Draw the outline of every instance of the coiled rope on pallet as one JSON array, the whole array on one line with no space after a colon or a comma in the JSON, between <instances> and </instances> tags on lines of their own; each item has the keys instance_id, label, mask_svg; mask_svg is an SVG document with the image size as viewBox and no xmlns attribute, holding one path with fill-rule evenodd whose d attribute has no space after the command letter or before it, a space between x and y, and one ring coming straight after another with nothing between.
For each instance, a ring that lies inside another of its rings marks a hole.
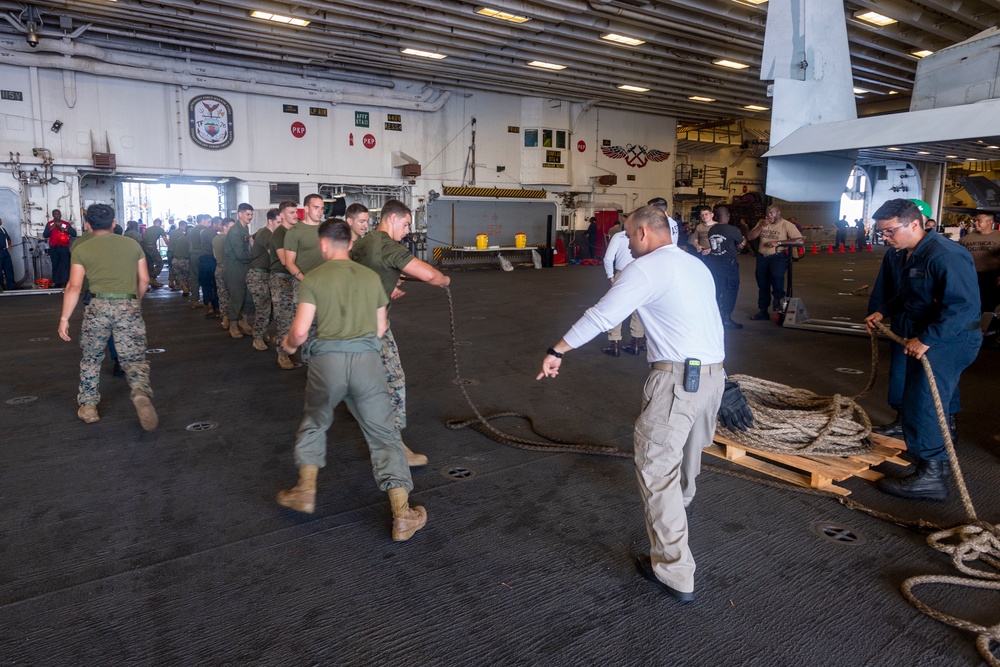
<instances>
[{"instance_id":1,"label":"coiled rope on pallet","mask_svg":"<svg viewBox=\"0 0 1000 667\"><path fill-rule=\"evenodd\" d=\"M941 584L1000 591L1000 524L991 524L978 518L962 474L937 386L929 360L924 354L920 359L929 384L945 445L966 514L968 523L949 528L921 519L909 520L871 508L845 497L824 490L803 488L710 465L702 467L727 475L786 490L829 497L846 507L897 525L920 530L935 529L926 541L933 548L950 556L955 567L967 576L923 575L907 578L901 587L907 600L921 612L949 625L976 634L976 647L989 666L1000 667L1000 658L993 654L991 641L1000 646L1000 624L985 626L941 612L919 599L912 589L926 584ZM872 334L872 370L865 388L853 398L821 396L803 389L796 389L750 376L738 375L730 378L739 381L754 413L755 429L763 427L771 432L770 438L781 438L784 449L772 449L776 445L754 441L754 448L798 454L847 456L857 440L869 440L871 425L866 413L854 402L874 387L878 365L878 339ZM446 287L449 308L451 337L456 383L475 415L475 419L447 421L446 426L451 429L472 428L498 442L524 450L597 455L632 459L632 453L610 446L571 442L541 433L530 416L515 412L503 412L485 416L480 412L466 390L460 372L453 301L450 289ZM532 431L546 440L533 440L504 433L491 425L488 421L504 417L526 418ZM879 331L899 344L906 345L904 340L879 323ZM809 426L787 426L782 420L808 420ZM741 435L720 427L728 437L739 441ZM977 560L994 571L971 567ZM860 417L860 423L846 424L852 415Z\"/></svg>"}]
</instances>

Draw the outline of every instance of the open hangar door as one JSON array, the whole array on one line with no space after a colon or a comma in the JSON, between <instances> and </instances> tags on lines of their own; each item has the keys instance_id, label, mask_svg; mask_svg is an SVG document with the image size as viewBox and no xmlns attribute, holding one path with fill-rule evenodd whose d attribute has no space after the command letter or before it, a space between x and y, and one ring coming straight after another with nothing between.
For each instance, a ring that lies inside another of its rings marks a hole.
<instances>
[{"instance_id":1,"label":"open hangar door","mask_svg":"<svg viewBox=\"0 0 1000 667\"><path fill-rule=\"evenodd\" d=\"M527 246L545 245L548 239L550 220L553 226L557 215L557 204L551 201L523 201L452 199L439 198L427 203L427 240L433 254L433 248L475 246L477 234L488 234L490 246L515 246L515 234L525 233Z\"/></svg>"}]
</instances>

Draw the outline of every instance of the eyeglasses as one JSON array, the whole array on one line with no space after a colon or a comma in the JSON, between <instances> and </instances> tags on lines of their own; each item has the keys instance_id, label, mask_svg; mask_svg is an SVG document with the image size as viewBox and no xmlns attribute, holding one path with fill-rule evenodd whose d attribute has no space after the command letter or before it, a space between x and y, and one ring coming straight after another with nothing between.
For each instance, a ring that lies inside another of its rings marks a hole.
<instances>
[{"instance_id":1,"label":"eyeglasses","mask_svg":"<svg viewBox=\"0 0 1000 667\"><path fill-rule=\"evenodd\" d=\"M877 236L879 239L883 238L887 236L891 238L902 228L908 226L909 223L904 223L893 227L877 231Z\"/></svg>"}]
</instances>

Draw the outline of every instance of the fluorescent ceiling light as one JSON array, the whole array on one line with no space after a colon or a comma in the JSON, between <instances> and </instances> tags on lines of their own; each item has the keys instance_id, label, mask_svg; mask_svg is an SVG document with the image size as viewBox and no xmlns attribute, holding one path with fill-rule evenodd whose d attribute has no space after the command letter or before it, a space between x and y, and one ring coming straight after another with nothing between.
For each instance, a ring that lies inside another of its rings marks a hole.
<instances>
[{"instance_id":1,"label":"fluorescent ceiling light","mask_svg":"<svg viewBox=\"0 0 1000 667\"><path fill-rule=\"evenodd\" d=\"M717 99L701 96L696 96L689 96L689 100L701 102L713 102Z\"/></svg>"},{"instance_id":2,"label":"fluorescent ceiling light","mask_svg":"<svg viewBox=\"0 0 1000 667\"><path fill-rule=\"evenodd\" d=\"M928 155L931 153L927 151L919 151L918 150L917 155Z\"/></svg>"},{"instance_id":3,"label":"fluorescent ceiling light","mask_svg":"<svg viewBox=\"0 0 1000 667\"><path fill-rule=\"evenodd\" d=\"M743 107L743 109L753 111L764 111L769 109L768 107L752 104Z\"/></svg>"},{"instance_id":4,"label":"fluorescent ceiling light","mask_svg":"<svg viewBox=\"0 0 1000 667\"><path fill-rule=\"evenodd\" d=\"M891 151L900 151L901 149L897 147L887 147L886 150Z\"/></svg>"},{"instance_id":5,"label":"fluorescent ceiling light","mask_svg":"<svg viewBox=\"0 0 1000 667\"><path fill-rule=\"evenodd\" d=\"M602 39L613 42L630 46L637 46L645 43L646 41L613 33L601 34Z\"/></svg>"},{"instance_id":6,"label":"fluorescent ceiling light","mask_svg":"<svg viewBox=\"0 0 1000 667\"><path fill-rule=\"evenodd\" d=\"M435 59L443 59L447 57L446 55L437 53L410 48L400 49L403 54Z\"/></svg>"},{"instance_id":7,"label":"fluorescent ceiling light","mask_svg":"<svg viewBox=\"0 0 1000 667\"><path fill-rule=\"evenodd\" d=\"M945 158L948 159L956 159L959 157L956 155L946 155Z\"/></svg>"},{"instance_id":8,"label":"fluorescent ceiling light","mask_svg":"<svg viewBox=\"0 0 1000 667\"><path fill-rule=\"evenodd\" d=\"M753 6L757 6L763 4L769 0L733 0L740 4L748 5Z\"/></svg>"},{"instance_id":9,"label":"fluorescent ceiling light","mask_svg":"<svg viewBox=\"0 0 1000 667\"><path fill-rule=\"evenodd\" d=\"M745 69L749 68L749 65L742 63L725 59L717 59L712 61L713 64L719 66L739 70Z\"/></svg>"},{"instance_id":10,"label":"fluorescent ceiling light","mask_svg":"<svg viewBox=\"0 0 1000 667\"><path fill-rule=\"evenodd\" d=\"M888 95L894 95L898 94L898 91L894 90L890 90L889 92L888 90Z\"/></svg>"},{"instance_id":11,"label":"fluorescent ceiling light","mask_svg":"<svg viewBox=\"0 0 1000 667\"><path fill-rule=\"evenodd\" d=\"M934 52L929 50L921 50L910 53L917 58L923 58L933 54Z\"/></svg>"},{"instance_id":12,"label":"fluorescent ceiling light","mask_svg":"<svg viewBox=\"0 0 1000 667\"><path fill-rule=\"evenodd\" d=\"M879 27L883 27L897 22L896 20L873 11L860 10L853 15L859 20Z\"/></svg>"},{"instance_id":13,"label":"fluorescent ceiling light","mask_svg":"<svg viewBox=\"0 0 1000 667\"><path fill-rule=\"evenodd\" d=\"M647 92L651 89L627 84L617 85L617 88L623 90L633 92Z\"/></svg>"},{"instance_id":14,"label":"fluorescent ceiling light","mask_svg":"<svg viewBox=\"0 0 1000 667\"><path fill-rule=\"evenodd\" d=\"M545 69L556 70L563 70L568 66L539 61L535 60L527 63L528 66Z\"/></svg>"},{"instance_id":15,"label":"fluorescent ceiling light","mask_svg":"<svg viewBox=\"0 0 1000 667\"><path fill-rule=\"evenodd\" d=\"M856 95L862 95L870 92L868 90L856 87L853 88L853 93Z\"/></svg>"},{"instance_id":16,"label":"fluorescent ceiling light","mask_svg":"<svg viewBox=\"0 0 1000 667\"><path fill-rule=\"evenodd\" d=\"M990 149L996 149L1000 148L1000 146L994 145L989 145L985 148Z\"/></svg>"},{"instance_id":17,"label":"fluorescent ceiling light","mask_svg":"<svg viewBox=\"0 0 1000 667\"><path fill-rule=\"evenodd\" d=\"M481 15L500 20L516 23L524 23L531 20L529 17L518 15L512 13L486 7L477 7L475 10L476 13Z\"/></svg>"},{"instance_id":18,"label":"fluorescent ceiling light","mask_svg":"<svg viewBox=\"0 0 1000 667\"><path fill-rule=\"evenodd\" d=\"M285 24L296 25L294 26L304 27L309 25L310 21L295 18L278 14L256 10L250 12L251 17L275 22Z\"/></svg>"}]
</instances>

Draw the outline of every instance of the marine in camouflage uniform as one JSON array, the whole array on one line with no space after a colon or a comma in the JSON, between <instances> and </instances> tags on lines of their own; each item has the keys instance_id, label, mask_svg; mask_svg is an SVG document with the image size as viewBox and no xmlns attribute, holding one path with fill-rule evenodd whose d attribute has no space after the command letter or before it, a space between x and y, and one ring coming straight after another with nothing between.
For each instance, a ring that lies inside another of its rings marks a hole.
<instances>
[{"instance_id":1,"label":"marine in camouflage uniform","mask_svg":"<svg viewBox=\"0 0 1000 667\"><path fill-rule=\"evenodd\" d=\"M295 365L279 343L288 335L295 314L296 306L294 287L295 280L284 265L284 243L285 233L297 222L297 204L293 201L283 201L278 206L280 224L274 231L268 243L271 262L270 267L270 288L272 304L272 317L276 324L276 331L278 366L284 370L294 369Z\"/></svg>"},{"instance_id":2,"label":"marine in camouflage uniform","mask_svg":"<svg viewBox=\"0 0 1000 667\"><path fill-rule=\"evenodd\" d=\"M188 223L182 220L177 228L168 235L169 250L171 257L171 271L173 275L173 286L182 291L182 296L187 296L190 289L190 243L187 235Z\"/></svg>"},{"instance_id":3,"label":"marine in camouflage uniform","mask_svg":"<svg viewBox=\"0 0 1000 667\"><path fill-rule=\"evenodd\" d=\"M229 306L226 312L230 322L229 333L232 338L239 339L253 332L245 316L253 312L253 302L247 290L247 275L250 263L250 236L247 230L253 215L253 207L247 203L240 203L237 209L237 221L226 234L225 251L225 265L223 277L230 293Z\"/></svg>"},{"instance_id":4,"label":"marine in camouflage uniform","mask_svg":"<svg viewBox=\"0 0 1000 667\"><path fill-rule=\"evenodd\" d=\"M271 236L279 224L278 217L278 209L270 209L267 213L267 226L255 232L251 238L251 259L250 268L247 274L247 286L254 303L255 316L253 324L253 348L262 352L268 349L264 337L272 318L271 296L269 280L270 276L270 257L268 247Z\"/></svg>"},{"instance_id":5,"label":"marine in camouflage uniform","mask_svg":"<svg viewBox=\"0 0 1000 667\"><path fill-rule=\"evenodd\" d=\"M223 277L223 272L225 264L225 247L226 235L229 229L236 222L231 218L227 218L222 221L221 233L215 236L212 241L213 256L216 260L216 267L214 275L219 305L218 312L222 320L222 329L228 330L229 326L228 311L230 298L230 294Z\"/></svg>"},{"instance_id":6,"label":"marine in camouflage uniform","mask_svg":"<svg viewBox=\"0 0 1000 667\"><path fill-rule=\"evenodd\" d=\"M150 285L145 256L140 246L132 240L116 236L110 231L114 221L114 210L106 204L94 204L87 209L86 217L95 235L79 246L72 258L70 281L65 291L58 333L63 340L69 341L69 320L80 298L84 278L89 276L92 298L85 310L80 339L83 354L80 365L80 383L78 397L78 417L87 423L99 421L97 406L100 400L99 383L100 367L109 338L114 335L119 358L131 390L131 397L142 427L146 430L154 430L158 424L158 418L150 400L152 393L149 378L149 364L145 357L146 331L141 312L140 302Z\"/></svg>"},{"instance_id":7,"label":"marine in camouflage uniform","mask_svg":"<svg viewBox=\"0 0 1000 667\"><path fill-rule=\"evenodd\" d=\"M376 229L355 242L350 252L351 259L375 271L379 276L386 294L390 300L404 296L398 285L402 273L435 286L445 287L450 284L450 279L425 262L414 257L407 248L399 243L408 232L412 217L410 209L398 200L389 200L382 208L380 222ZM380 352L393 406L393 421L398 434L406 427L405 402L405 376L402 369L397 346L391 331L387 329L383 337ZM424 465L428 462L426 456L415 454L406 448L409 465Z\"/></svg>"}]
</instances>

